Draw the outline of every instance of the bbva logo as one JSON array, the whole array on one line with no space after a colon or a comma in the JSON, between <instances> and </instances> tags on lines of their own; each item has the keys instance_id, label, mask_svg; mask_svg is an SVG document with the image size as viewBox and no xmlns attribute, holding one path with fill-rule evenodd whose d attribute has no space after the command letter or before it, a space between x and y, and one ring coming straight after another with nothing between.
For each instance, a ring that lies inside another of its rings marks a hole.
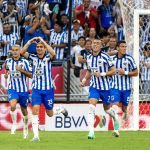
<instances>
[{"instance_id":1,"label":"bbva logo","mask_svg":"<svg viewBox=\"0 0 150 150\"><path fill-rule=\"evenodd\" d=\"M87 121L85 116L84 115L82 116L77 117L71 116L66 117L56 116L55 121L55 128L69 128L73 127L77 128L82 126L86 126L87 127L88 126Z\"/></svg>"}]
</instances>

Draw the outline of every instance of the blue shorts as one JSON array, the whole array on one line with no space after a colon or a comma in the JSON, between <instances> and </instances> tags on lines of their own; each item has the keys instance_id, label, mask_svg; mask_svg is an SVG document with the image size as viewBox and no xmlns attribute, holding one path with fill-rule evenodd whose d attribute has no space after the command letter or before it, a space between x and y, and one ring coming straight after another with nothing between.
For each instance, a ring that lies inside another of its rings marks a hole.
<instances>
[{"instance_id":1,"label":"blue shorts","mask_svg":"<svg viewBox=\"0 0 150 150\"><path fill-rule=\"evenodd\" d=\"M110 95L111 93L110 92L112 91L108 90L99 90L95 88L91 87L90 86L89 93L89 98L88 96L89 99L94 98L98 100L99 100L100 98L105 105L110 105Z\"/></svg>"},{"instance_id":2,"label":"blue shorts","mask_svg":"<svg viewBox=\"0 0 150 150\"><path fill-rule=\"evenodd\" d=\"M111 103L121 102L124 106L128 106L129 100L130 100L131 90L123 90L111 89Z\"/></svg>"},{"instance_id":3,"label":"blue shorts","mask_svg":"<svg viewBox=\"0 0 150 150\"><path fill-rule=\"evenodd\" d=\"M10 101L14 99L15 99L19 102L20 106L26 108L28 106L29 96L28 92L16 92L16 90L9 89L8 92L8 100Z\"/></svg>"},{"instance_id":4,"label":"blue shorts","mask_svg":"<svg viewBox=\"0 0 150 150\"><path fill-rule=\"evenodd\" d=\"M54 89L46 90L42 90L32 89L32 106L37 105L41 105L43 103L46 109L51 110L53 109L54 101Z\"/></svg>"}]
</instances>

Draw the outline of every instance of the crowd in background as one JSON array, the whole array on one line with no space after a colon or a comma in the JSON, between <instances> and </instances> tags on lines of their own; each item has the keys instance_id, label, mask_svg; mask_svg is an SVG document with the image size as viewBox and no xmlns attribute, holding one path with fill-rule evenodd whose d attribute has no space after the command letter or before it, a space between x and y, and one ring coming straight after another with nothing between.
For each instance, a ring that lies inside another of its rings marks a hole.
<instances>
[{"instance_id":1,"label":"crowd in background","mask_svg":"<svg viewBox=\"0 0 150 150\"><path fill-rule=\"evenodd\" d=\"M139 34L140 40L140 82L141 80L140 93L142 93L146 94L150 93L150 16L148 15L141 15L139 20L140 32L140 36Z\"/></svg>"},{"instance_id":2,"label":"crowd in background","mask_svg":"<svg viewBox=\"0 0 150 150\"><path fill-rule=\"evenodd\" d=\"M69 11L69 0L0 0L0 56L1 60L5 60L9 54L12 45L17 44L22 46L34 37L42 37L46 41L52 46L56 53L56 60L61 62L67 58L68 44L68 31L69 17L68 19ZM71 44L72 68L77 68L77 70L85 67L79 63L78 56L82 55L81 54L81 50L88 49L86 50L91 50L91 43L93 39L97 38L101 39L103 47L102 50L106 52L111 52L115 50L117 44L120 40L124 40L125 36L124 37L123 22L120 6L118 0L72 0L72 11ZM143 56L141 60L142 62L146 61L149 65L149 53L148 51L148 56L144 54L147 50L144 48L147 41L150 41L150 24L145 22L143 17L140 22L141 28L140 37L142 37L140 42L141 49ZM36 53L36 45L32 43L28 49L28 52L32 53ZM150 79L150 66L144 65L149 72L148 75ZM74 73L77 77L79 76L78 71Z\"/></svg>"},{"instance_id":3,"label":"crowd in background","mask_svg":"<svg viewBox=\"0 0 150 150\"><path fill-rule=\"evenodd\" d=\"M39 36L45 40L52 46L56 53L56 60L62 60L66 57L68 41L68 25L69 21L68 14L69 7L68 0L6 0L0 0L0 28L0 46L2 50L1 53L1 59L5 59L11 49L11 46L16 43L22 46L29 40L34 37ZM71 54L73 54L73 50L75 46L79 45L78 41L80 36L84 36L86 41L87 38L91 40L95 38L100 38L103 42L103 46L105 51L115 49L116 42L124 39L123 27L119 3L114 0L104 0L100 1L80 0L73 0L73 10L71 38L72 43ZM29 47L28 52L36 53L34 44ZM113 47L110 47L110 38L114 38L114 42ZM85 49L85 45L84 43L82 49Z\"/></svg>"}]
</instances>

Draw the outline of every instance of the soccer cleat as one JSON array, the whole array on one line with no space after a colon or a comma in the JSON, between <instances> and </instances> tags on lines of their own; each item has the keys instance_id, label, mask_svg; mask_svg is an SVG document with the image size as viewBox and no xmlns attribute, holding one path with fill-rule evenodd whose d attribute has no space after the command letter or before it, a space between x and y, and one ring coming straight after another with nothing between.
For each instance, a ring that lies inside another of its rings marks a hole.
<instances>
[{"instance_id":1,"label":"soccer cleat","mask_svg":"<svg viewBox=\"0 0 150 150\"><path fill-rule=\"evenodd\" d=\"M94 132L89 132L88 137L88 139L94 139L95 137Z\"/></svg>"},{"instance_id":2,"label":"soccer cleat","mask_svg":"<svg viewBox=\"0 0 150 150\"><path fill-rule=\"evenodd\" d=\"M119 131L118 130L114 130L112 134L114 137L119 137Z\"/></svg>"},{"instance_id":3,"label":"soccer cleat","mask_svg":"<svg viewBox=\"0 0 150 150\"><path fill-rule=\"evenodd\" d=\"M16 123L13 123L11 130L11 134L15 134L17 127Z\"/></svg>"},{"instance_id":4,"label":"soccer cleat","mask_svg":"<svg viewBox=\"0 0 150 150\"><path fill-rule=\"evenodd\" d=\"M24 128L23 131L23 138L26 139L28 138L28 128Z\"/></svg>"},{"instance_id":5,"label":"soccer cleat","mask_svg":"<svg viewBox=\"0 0 150 150\"><path fill-rule=\"evenodd\" d=\"M63 109L61 113L66 117L68 116L68 112L63 106Z\"/></svg>"},{"instance_id":6,"label":"soccer cleat","mask_svg":"<svg viewBox=\"0 0 150 150\"><path fill-rule=\"evenodd\" d=\"M39 137L33 137L31 140L31 142L39 142L40 141Z\"/></svg>"}]
</instances>

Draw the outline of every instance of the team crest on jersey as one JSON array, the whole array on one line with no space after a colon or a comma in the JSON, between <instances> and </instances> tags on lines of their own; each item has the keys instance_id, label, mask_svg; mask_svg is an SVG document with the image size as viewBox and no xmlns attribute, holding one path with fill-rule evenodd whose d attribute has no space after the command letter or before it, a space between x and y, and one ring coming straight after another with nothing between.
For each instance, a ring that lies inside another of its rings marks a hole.
<instances>
[{"instance_id":1,"label":"team crest on jersey","mask_svg":"<svg viewBox=\"0 0 150 150\"><path fill-rule=\"evenodd\" d=\"M124 67L126 68L128 65L128 61L124 61L123 64Z\"/></svg>"},{"instance_id":2,"label":"team crest on jersey","mask_svg":"<svg viewBox=\"0 0 150 150\"><path fill-rule=\"evenodd\" d=\"M43 65L46 65L46 60L43 60Z\"/></svg>"},{"instance_id":3,"label":"team crest on jersey","mask_svg":"<svg viewBox=\"0 0 150 150\"><path fill-rule=\"evenodd\" d=\"M103 59L99 59L98 62L98 66L102 66L104 61Z\"/></svg>"},{"instance_id":4,"label":"team crest on jersey","mask_svg":"<svg viewBox=\"0 0 150 150\"><path fill-rule=\"evenodd\" d=\"M23 68L24 64L23 63L19 63L20 67Z\"/></svg>"}]
</instances>

